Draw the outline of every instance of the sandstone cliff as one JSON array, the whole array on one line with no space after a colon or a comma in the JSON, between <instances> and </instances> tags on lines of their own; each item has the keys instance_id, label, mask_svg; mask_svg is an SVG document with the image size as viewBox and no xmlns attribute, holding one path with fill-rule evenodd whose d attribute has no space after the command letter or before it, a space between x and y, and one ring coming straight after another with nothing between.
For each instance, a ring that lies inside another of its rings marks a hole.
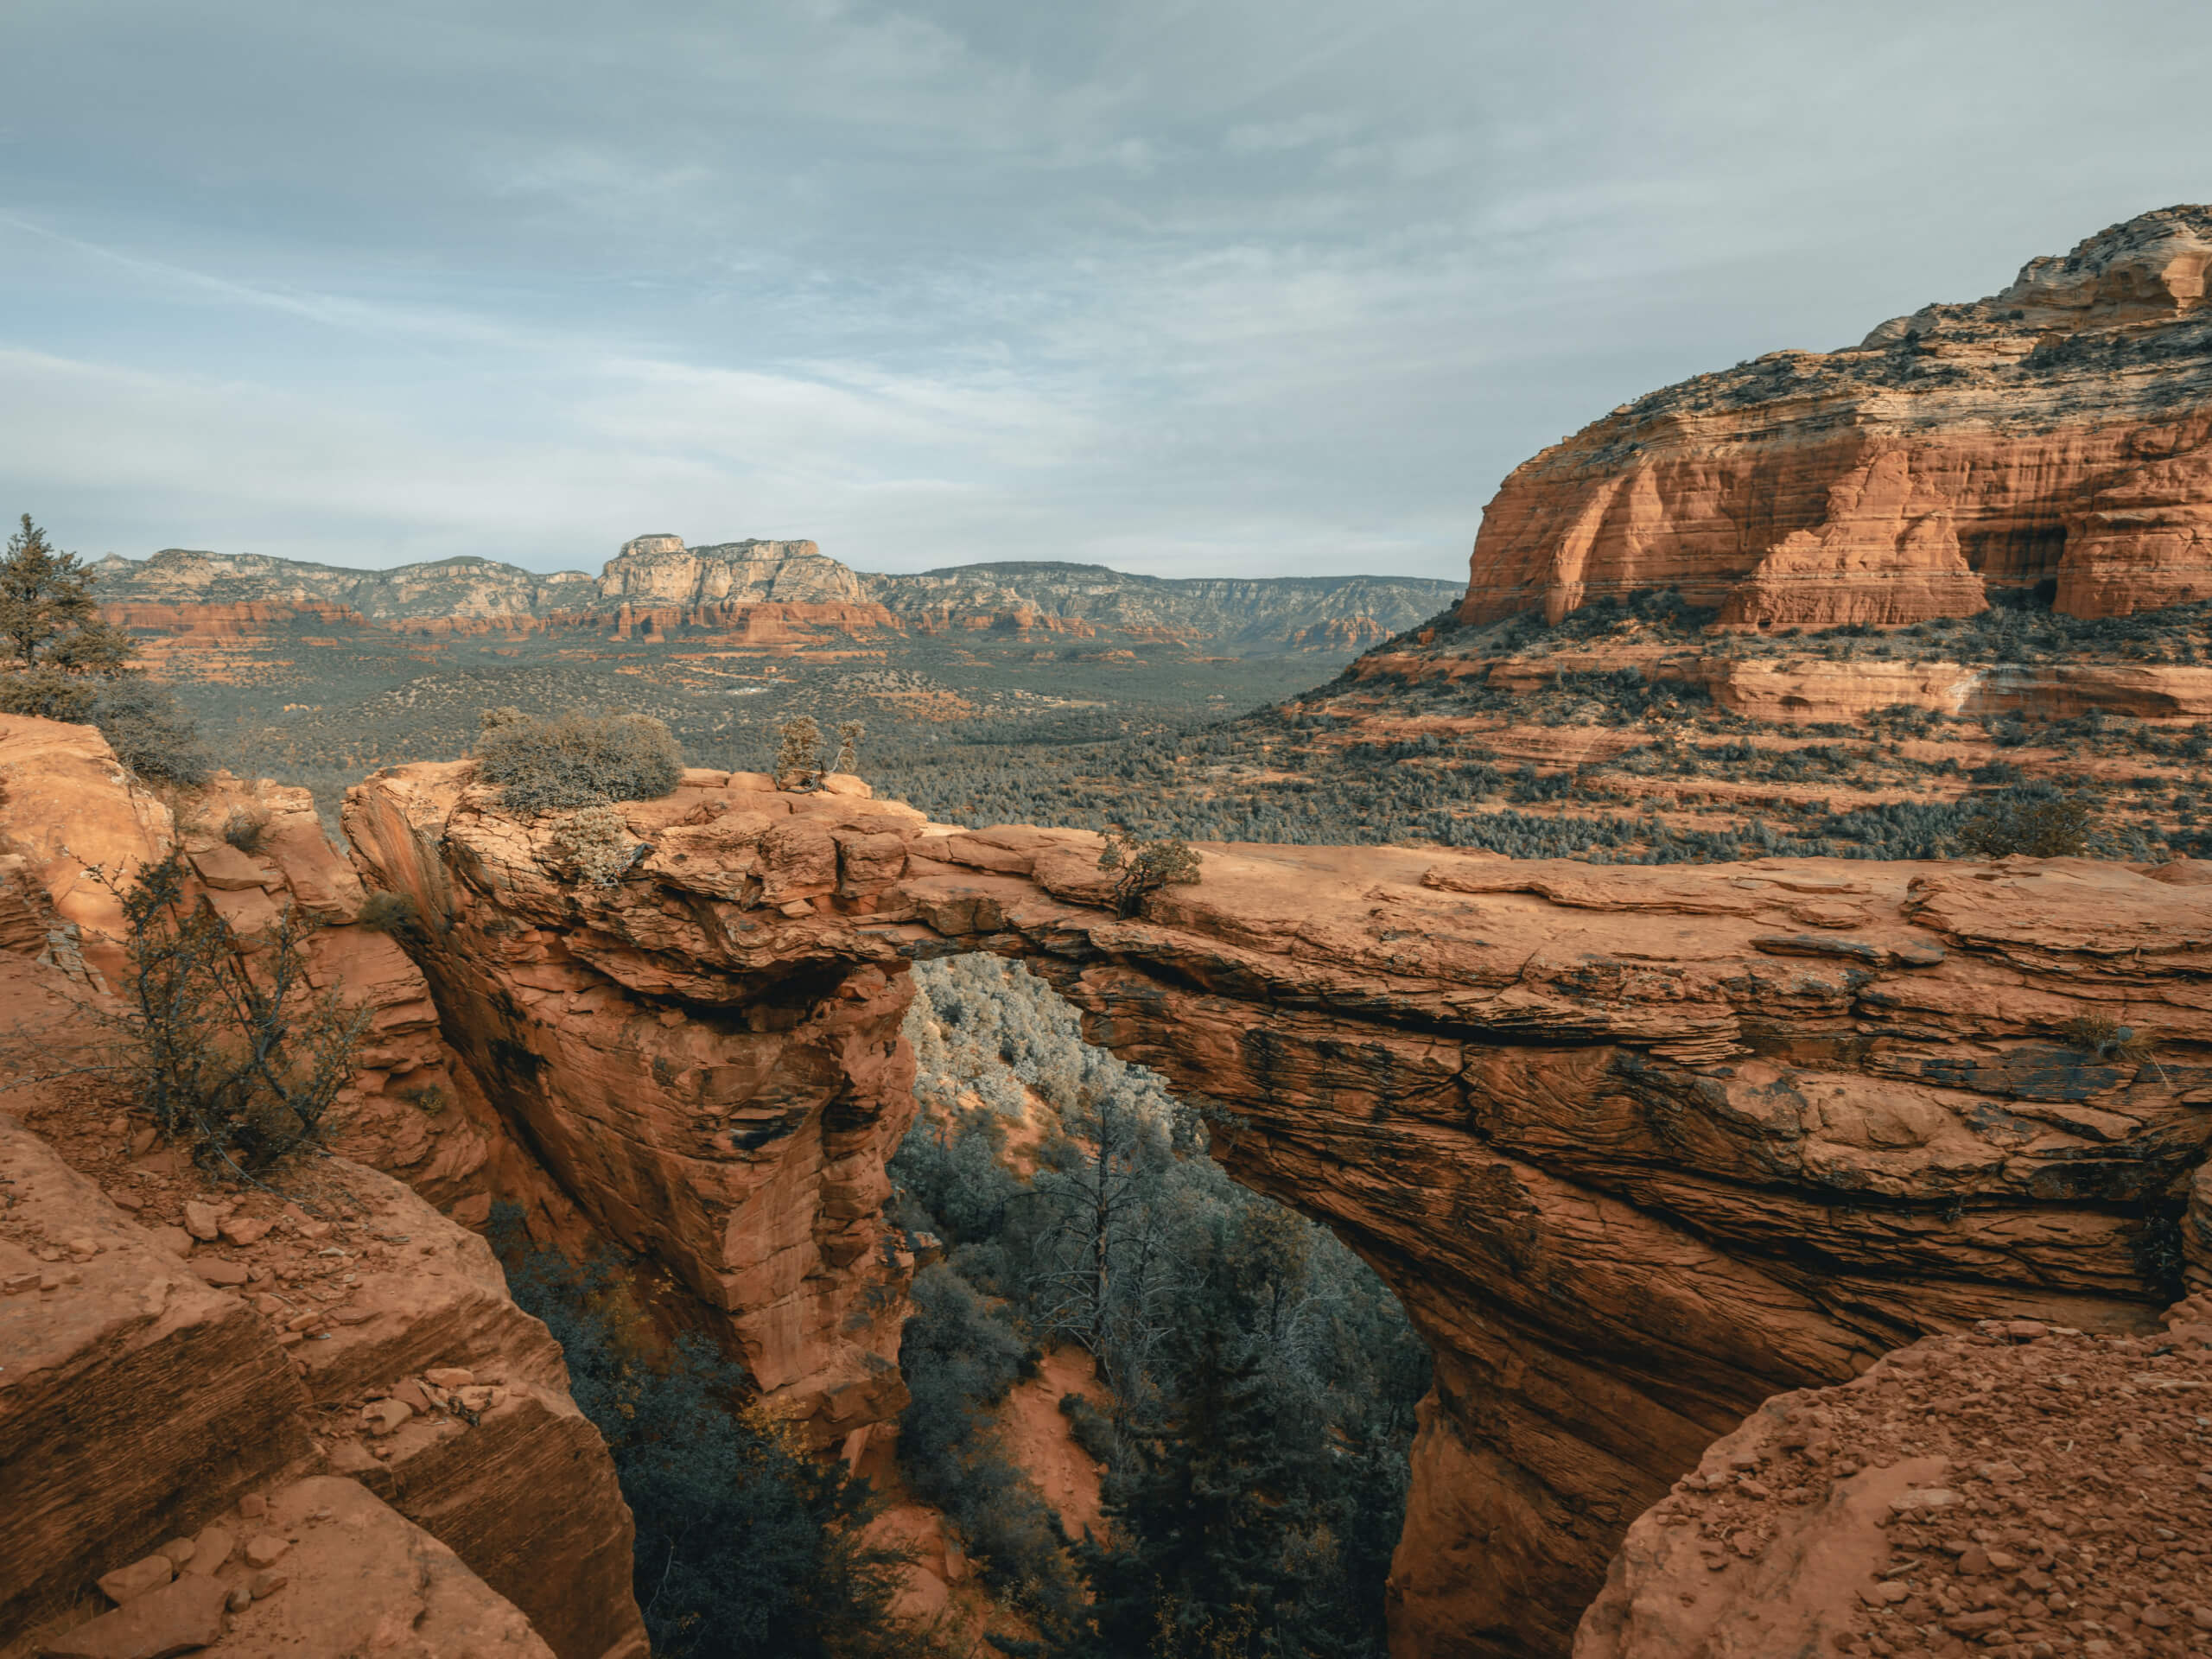
<instances>
[{"instance_id":1,"label":"sandstone cliff","mask_svg":"<svg viewBox=\"0 0 2212 1659\"><path fill-rule=\"evenodd\" d=\"M597 586L601 600L687 607L718 602L792 602L811 604L864 604L868 597L854 571L822 554L812 541L750 541L690 548L673 535L652 535L632 539L606 567Z\"/></svg>"},{"instance_id":2,"label":"sandstone cliff","mask_svg":"<svg viewBox=\"0 0 2212 1659\"><path fill-rule=\"evenodd\" d=\"M142 1573L130 1596L90 1597L92 1580L198 1534L245 1541L231 1505L243 1494L288 1518L286 1599L243 1605L214 1652L281 1651L285 1629L330 1642L359 1621L364 1641L393 1618L437 1652L494 1639L568 1659L643 1655L643 1633L630 1592L630 1523L603 1444L569 1398L562 1357L543 1326L515 1308L484 1243L429 1206L480 1224L495 1195L521 1203L541 1233L575 1232L574 1212L500 1124L442 1041L426 982L389 933L359 924L360 882L326 841L304 791L229 779L172 807L132 788L91 728L0 716L0 920L11 897L35 918L0 959L0 1652L23 1630L86 1626L86 1655L111 1655L146 1637L137 1625L222 1618L223 1603L255 1577L247 1561L202 1553L156 1608ZM113 897L87 876L95 862L121 880L175 848L210 904L248 937L290 905L327 924L311 943L315 981L372 1013L362 1069L333 1110L334 1157L287 1172L287 1198L213 1185L84 1068L105 1061L104 989L123 967ZM388 1423L363 1408L397 1397L418 1406ZM317 1545L306 1536L335 1515L342 1530ZM310 1478L329 1468L361 1482Z\"/></svg>"},{"instance_id":3,"label":"sandstone cliff","mask_svg":"<svg viewBox=\"0 0 2212 1659\"><path fill-rule=\"evenodd\" d=\"M2212 311L2205 307L2205 272L2212 259L2212 207L2183 206L2145 214L2086 239L2067 257L2033 259L2003 292L1972 304L1940 304L1879 326L1859 346L1825 353L1786 350L1646 395L1516 468L1485 511L1461 616L1472 623L1540 609L1553 621L1593 598L1669 586L1735 622L1763 626L1906 623L1981 610L1986 588L2056 582L2059 609L2080 616L2115 615L2212 594Z\"/></svg>"},{"instance_id":4,"label":"sandstone cliff","mask_svg":"<svg viewBox=\"0 0 2212 1659\"><path fill-rule=\"evenodd\" d=\"M868 1298L896 1296L899 1265L878 1231L881 1159L904 1122L900 957L975 948L1025 957L1085 1011L1092 1036L1228 1115L1216 1147L1237 1175L1332 1224L1387 1276L1433 1345L1437 1364L1394 1582L1395 1643L1402 1654L1560 1652L1630 1520L1737 1421L1777 1389L1845 1381L1897 1344L1999 1313L2112 1332L2148 1327L2171 1294L2162 1277L2189 1172L2202 1160L2212 1076L2199 1065L2212 895L2193 865L2147 873L2066 860L1980 867L1798 861L1624 869L1365 849L1211 849L1202 884L1153 898L1139 918L1114 916L1094 837L1067 830L939 831L883 803L778 795L756 777L695 772L669 801L623 809L639 851L618 887L577 888L543 827L507 819L456 766L381 773L354 792L347 820L366 869L433 918L424 961L447 1024L505 1116L605 1229L665 1263L730 1320L766 1374L830 1434L890 1407L887 1324L869 1325Z\"/></svg>"},{"instance_id":5,"label":"sandstone cliff","mask_svg":"<svg viewBox=\"0 0 2212 1659\"><path fill-rule=\"evenodd\" d=\"M898 1031L912 991L894 948L855 927L898 879L921 814L857 793L781 794L763 776L693 771L668 798L621 808L635 844L630 875L611 888L578 881L548 821L507 817L466 762L396 768L349 794L345 823L365 872L380 887L408 896L425 922L413 945L451 1039L513 1137L530 1149L601 1235L652 1259L728 1323L758 1382L817 1445L832 1444L896 1413L905 1398L895 1361L912 1262L879 1214L890 1191L883 1166L912 1117L912 1058Z\"/></svg>"}]
</instances>

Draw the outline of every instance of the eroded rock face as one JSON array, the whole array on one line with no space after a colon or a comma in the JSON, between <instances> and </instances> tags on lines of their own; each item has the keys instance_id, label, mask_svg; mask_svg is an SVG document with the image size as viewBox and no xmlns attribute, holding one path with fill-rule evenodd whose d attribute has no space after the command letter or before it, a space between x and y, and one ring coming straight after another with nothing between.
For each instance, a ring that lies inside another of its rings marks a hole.
<instances>
[{"instance_id":1,"label":"eroded rock face","mask_svg":"<svg viewBox=\"0 0 2212 1659\"><path fill-rule=\"evenodd\" d=\"M780 794L764 776L694 771L669 798L622 807L634 845L629 874L612 887L579 881L549 817L524 823L503 814L464 763L396 768L352 791L346 823L363 867L378 886L410 896L424 923L410 944L435 995L445 1033L515 1138L528 1147L601 1234L652 1258L728 1321L758 1381L823 1446L895 1413L905 1399L895 1362L910 1259L887 1234L880 1213L890 1191L883 1164L912 1121L912 1058L897 1030L911 993L896 947L862 927L904 870L906 844L924 824L912 808L868 800L857 780L830 780L850 793Z\"/></svg>"},{"instance_id":2,"label":"eroded rock face","mask_svg":"<svg viewBox=\"0 0 2212 1659\"><path fill-rule=\"evenodd\" d=\"M1023 957L1084 1010L1090 1036L1228 1115L1214 1145L1238 1177L1331 1224L1391 1281L1437 1357L1394 1582L1393 1640L1401 1654L1560 1654L1630 1521L1740 1418L1779 1390L1844 1382L1899 1344L1998 1314L2112 1332L2150 1326L2181 1263L2177 1218L2211 1128L2212 1073L2190 1058L2207 1035L2212 891L2194 865L2145 872L2072 860L1977 866L1789 860L1715 867L1607 868L1364 849L1216 848L1202 880L1118 918L1095 836L1026 828L951 833L884 803L777 794L760 778L695 772L670 800L622 809L640 850L617 887L580 890L544 825L506 818L458 766L397 768L355 791L347 822L372 880L413 894L433 925L423 958L448 1030L500 1109L601 1227L667 1265L730 1320L772 1383L816 1408L819 1436L889 1409L884 1391L835 1389L888 1325L849 1335L850 1316L899 1288L877 1242L881 1161L905 1122L901 957L975 948Z\"/></svg>"},{"instance_id":3,"label":"eroded rock face","mask_svg":"<svg viewBox=\"0 0 2212 1659\"><path fill-rule=\"evenodd\" d=\"M601 599L685 608L719 602L794 602L804 604L866 604L868 596L859 578L846 566L824 556L812 541L747 541L691 548L674 535L652 535L632 539L606 567L597 586Z\"/></svg>"},{"instance_id":4,"label":"eroded rock face","mask_svg":"<svg viewBox=\"0 0 2212 1659\"><path fill-rule=\"evenodd\" d=\"M1437 1363L1394 1580L1393 1642L1400 1653L1560 1653L1630 1519L1759 1401L1786 1388L1844 1381L1899 1344L1999 1313L2107 1332L2149 1326L2171 1291L2151 1276L2212 1124L2199 1101L2212 1076L2183 1054L2202 1038L2212 916L2204 889L2088 861L1903 866L1819 861L1639 868L1433 856L1396 849L1235 849L1129 922L1108 918L1086 838L1031 831L920 842L904 893L937 932L1027 958L1086 1012L1091 1036L1231 1114L1215 1146L1238 1177L1329 1223L1385 1274L1431 1344ZM2154 1046L2098 1052L2124 1026Z\"/></svg>"},{"instance_id":5,"label":"eroded rock face","mask_svg":"<svg viewBox=\"0 0 2212 1659\"><path fill-rule=\"evenodd\" d=\"M2081 616L2114 615L2212 594L2212 319L2204 303L2204 271L2212 257L2212 208L2183 206L2146 214L2089 238L2064 257L2035 259L2004 292L1970 304L1937 304L1877 327L1859 346L1826 353L1784 351L1646 395L1516 468L1485 511L1461 616L1473 623L1540 609L1553 621L1595 598L1667 586L1749 626L1893 624L1981 611L1986 588L2056 581L2058 609Z\"/></svg>"}]
</instances>

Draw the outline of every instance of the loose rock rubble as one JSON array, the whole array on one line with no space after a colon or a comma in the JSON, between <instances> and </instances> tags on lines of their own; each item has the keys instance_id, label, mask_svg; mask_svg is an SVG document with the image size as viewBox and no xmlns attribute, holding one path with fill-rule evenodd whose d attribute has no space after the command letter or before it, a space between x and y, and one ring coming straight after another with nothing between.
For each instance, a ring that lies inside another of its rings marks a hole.
<instances>
[{"instance_id":1,"label":"loose rock rubble","mask_svg":"<svg viewBox=\"0 0 2212 1659\"><path fill-rule=\"evenodd\" d=\"M1638 1521L1577 1637L1575 1659L1646 1659L1830 1651L1855 1656L1987 1653L2006 1659L2212 1654L2212 1297L2193 1296L2169 1310L2163 1335L2102 1338L2031 1320L1983 1321L1972 1334L1929 1338L1891 1355L1848 1385L1777 1396Z\"/></svg>"}]
</instances>

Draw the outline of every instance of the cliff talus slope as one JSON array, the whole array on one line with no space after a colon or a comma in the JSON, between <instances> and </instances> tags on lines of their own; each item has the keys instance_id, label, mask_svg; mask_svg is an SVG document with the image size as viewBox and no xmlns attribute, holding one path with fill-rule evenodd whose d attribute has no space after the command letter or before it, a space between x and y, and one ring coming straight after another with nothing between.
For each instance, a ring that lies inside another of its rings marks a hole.
<instances>
[{"instance_id":1,"label":"cliff talus slope","mask_svg":"<svg viewBox=\"0 0 2212 1659\"><path fill-rule=\"evenodd\" d=\"M2059 609L2082 617L2116 615L2212 594L2212 316L2205 303L2205 271L2212 261L2212 207L2179 207L2145 214L2088 238L2063 257L2036 258L2002 292L1971 304L1938 304L1879 326L1857 347L1824 353L1787 350L1648 394L1516 468L1485 511L1461 616L1473 624L1536 609L1554 621L1591 599L1671 586L1734 622L1763 626L1891 625L1980 612L1986 587L2056 582Z\"/></svg>"}]
</instances>

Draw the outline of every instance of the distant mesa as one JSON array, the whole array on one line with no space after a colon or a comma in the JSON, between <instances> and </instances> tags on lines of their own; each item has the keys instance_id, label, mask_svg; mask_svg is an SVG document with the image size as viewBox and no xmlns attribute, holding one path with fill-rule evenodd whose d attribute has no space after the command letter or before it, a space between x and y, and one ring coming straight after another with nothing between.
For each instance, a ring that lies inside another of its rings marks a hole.
<instances>
[{"instance_id":1,"label":"distant mesa","mask_svg":"<svg viewBox=\"0 0 2212 1659\"><path fill-rule=\"evenodd\" d=\"M694 546L671 532L632 537L595 576L582 571L540 573L477 556L376 570L351 569L267 556L168 548L141 562L110 556L95 565L110 620L145 632L239 640L289 615L438 633L586 628L623 639L702 631L787 641L812 632L1037 632L1087 639L1111 631L1138 645L1220 647L1245 656L1327 651L1348 656L1458 603L1459 584L1427 578L1376 576L1171 579L1131 575L1094 565L1034 561L961 566L912 575L866 575L823 554L814 541L752 539Z\"/></svg>"},{"instance_id":2,"label":"distant mesa","mask_svg":"<svg viewBox=\"0 0 2212 1659\"><path fill-rule=\"evenodd\" d=\"M1934 304L1878 326L1858 346L1825 353L1783 350L1646 395L1533 458L1510 474L1484 512L1460 617L1477 624L1538 610L1553 622L1592 600L1670 586L1730 622L1761 627L1903 623L1983 611L1992 588L2048 587L2058 610L2083 618L2117 615L2212 596L2212 311L2205 294L2212 257L2212 206L2177 206L2144 214L2084 240L2067 256L2032 258L2002 292L1973 303Z\"/></svg>"}]
</instances>

